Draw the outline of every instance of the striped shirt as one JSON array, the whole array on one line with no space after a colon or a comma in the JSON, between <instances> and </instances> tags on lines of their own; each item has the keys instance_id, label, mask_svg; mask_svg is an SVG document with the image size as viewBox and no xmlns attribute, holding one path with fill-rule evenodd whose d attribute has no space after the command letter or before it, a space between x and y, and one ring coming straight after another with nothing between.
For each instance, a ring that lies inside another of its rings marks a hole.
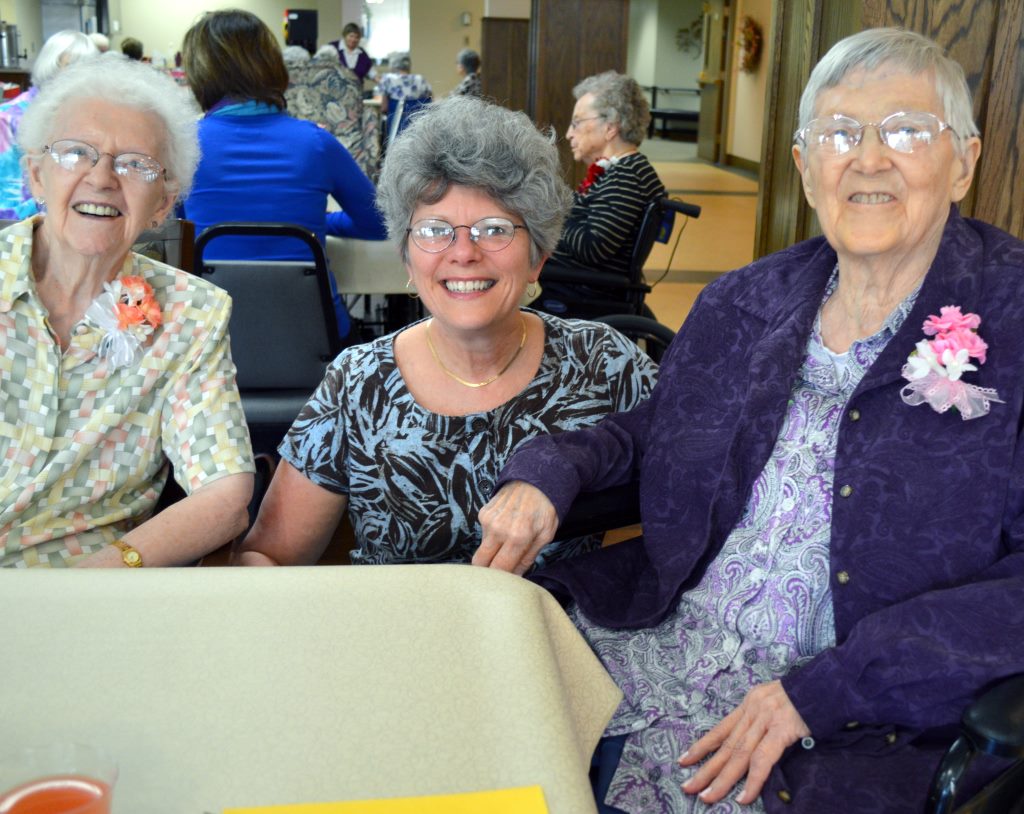
<instances>
[{"instance_id":1,"label":"striped shirt","mask_svg":"<svg viewBox=\"0 0 1024 814\"><path fill-rule=\"evenodd\" d=\"M585 194L574 193L574 201L560 241L554 252L553 259L590 267L600 271L628 273L633 248L645 208L652 199L664 195L665 189L656 172L644 155L635 153L622 158L597 179Z\"/></svg>"}]
</instances>

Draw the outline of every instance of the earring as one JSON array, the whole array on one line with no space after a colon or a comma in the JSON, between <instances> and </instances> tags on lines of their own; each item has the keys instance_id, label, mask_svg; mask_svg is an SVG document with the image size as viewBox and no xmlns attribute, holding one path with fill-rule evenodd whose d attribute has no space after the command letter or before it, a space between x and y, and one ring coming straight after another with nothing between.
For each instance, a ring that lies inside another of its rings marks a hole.
<instances>
[{"instance_id":1,"label":"earring","mask_svg":"<svg viewBox=\"0 0 1024 814\"><path fill-rule=\"evenodd\" d=\"M539 284L535 281L531 281L528 285L525 292L527 299L528 297L531 301L535 299L539 296L541 290Z\"/></svg>"},{"instance_id":2,"label":"earring","mask_svg":"<svg viewBox=\"0 0 1024 814\"><path fill-rule=\"evenodd\" d=\"M154 220L151 223L151 228L155 228L158 226L159 222L160 221Z\"/></svg>"},{"instance_id":3,"label":"earring","mask_svg":"<svg viewBox=\"0 0 1024 814\"><path fill-rule=\"evenodd\" d=\"M409 297L412 299L419 299L419 293L413 285L411 277L407 281L405 287Z\"/></svg>"}]
</instances>

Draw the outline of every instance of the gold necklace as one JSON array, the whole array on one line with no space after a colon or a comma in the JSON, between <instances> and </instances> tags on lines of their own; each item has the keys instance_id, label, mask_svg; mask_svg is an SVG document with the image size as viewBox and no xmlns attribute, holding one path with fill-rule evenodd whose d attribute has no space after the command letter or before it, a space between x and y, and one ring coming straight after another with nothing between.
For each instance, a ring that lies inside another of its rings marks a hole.
<instances>
[{"instance_id":1,"label":"gold necklace","mask_svg":"<svg viewBox=\"0 0 1024 814\"><path fill-rule=\"evenodd\" d=\"M521 315L521 324L522 332L520 344L511 358L498 373L481 382L470 382L460 377L449 369L441 360L431 340L430 330L432 321L426 325L426 338L428 346L434 359L445 374L462 385L471 388L480 388L492 383L500 377L509 369L519 356L525 345L527 337L527 328L525 320Z\"/></svg>"}]
</instances>

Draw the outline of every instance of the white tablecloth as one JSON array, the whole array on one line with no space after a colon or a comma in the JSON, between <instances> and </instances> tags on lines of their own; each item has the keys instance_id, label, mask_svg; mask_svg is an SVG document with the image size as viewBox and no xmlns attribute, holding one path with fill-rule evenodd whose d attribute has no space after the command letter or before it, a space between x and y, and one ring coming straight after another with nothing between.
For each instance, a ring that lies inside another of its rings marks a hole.
<instances>
[{"instance_id":1,"label":"white tablecloth","mask_svg":"<svg viewBox=\"0 0 1024 814\"><path fill-rule=\"evenodd\" d=\"M121 767L113 814L200 814L228 807L437 794L541 784L552 814L578 814L595 810L586 775L591 753L621 695L555 601L542 590L517 577L468 565L413 566L0 572L2 683L0 725L4 745L69 740L97 743L116 755Z\"/></svg>"},{"instance_id":2,"label":"white tablecloth","mask_svg":"<svg viewBox=\"0 0 1024 814\"><path fill-rule=\"evenodd\" d=\"M349 239L327 236L326 253L340 292L344 294L388 294L405 293L408 276L397 249L391 241L370 241Z\"/></svg>"}]
</instances>

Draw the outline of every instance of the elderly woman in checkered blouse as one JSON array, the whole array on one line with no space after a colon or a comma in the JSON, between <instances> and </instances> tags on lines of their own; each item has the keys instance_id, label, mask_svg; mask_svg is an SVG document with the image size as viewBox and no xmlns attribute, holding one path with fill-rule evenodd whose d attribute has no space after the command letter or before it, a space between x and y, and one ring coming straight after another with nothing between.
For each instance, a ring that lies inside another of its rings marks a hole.
<instances>
[{"instance_id":1,"label":"elderly woman in checkered blouse","mask_svg":"<svg viewBox=\"0 0 1024 814\"><path fill-rule=\"evenodd\" d=\"M162 223L179 195L188 190L198 159L195 104L171 79L144 65L114 54L78 61L46 86L26 112L18 134L30 187L43 213L0 231L0 460L0 567L130 567L186 564L229 541L245 529L253 466L248 434L235 384L227 334L230 300L223 292L199 279L130 251L142 231ZM187 497L154 516L153 510L172 467Z\"/></svg>"}]
</instances>

